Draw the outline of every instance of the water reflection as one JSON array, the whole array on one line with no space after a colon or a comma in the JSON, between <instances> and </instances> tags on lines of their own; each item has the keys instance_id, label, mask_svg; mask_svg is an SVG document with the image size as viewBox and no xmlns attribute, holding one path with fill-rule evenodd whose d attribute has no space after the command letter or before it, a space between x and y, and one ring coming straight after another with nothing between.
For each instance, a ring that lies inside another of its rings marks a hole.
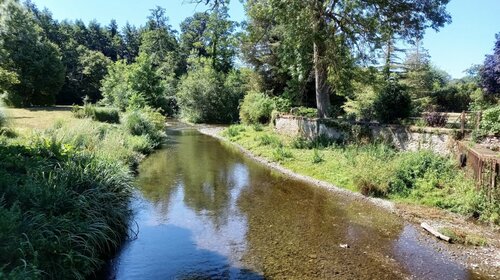
<instances>
[{"instance_id":1,"label":"water reflection","mask_svg":"<svg viewBox=\"0 0 500 280\"><path fill-rule=\"evenodd\" d=\"M170 143L166 148L152 155L141 164L138 182L141 192L135 202L136 218L140 228L138 239L129 243L114 262L115 276L119 279L224 279L228 278L245 279L263 278L328 279L399 279L411 276L429 279L464 279L473 278L464 268L447 260L430 248L418 241L418 234L413 227L404 224L399 218L373 206L283 177L260 165L241 156L237 150L182 126L169 131Z\"/></svg>"}]
</instances>

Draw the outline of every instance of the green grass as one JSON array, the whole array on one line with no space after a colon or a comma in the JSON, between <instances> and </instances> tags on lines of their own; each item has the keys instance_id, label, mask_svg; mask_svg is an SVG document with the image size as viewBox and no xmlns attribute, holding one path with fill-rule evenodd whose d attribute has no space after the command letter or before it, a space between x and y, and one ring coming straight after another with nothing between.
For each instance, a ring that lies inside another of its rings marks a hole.
<instances>
[{"instance_id":1,"label":"green grass","mask_svg":"<svg viewBox=\"0 0 500 280\"><path fill-rule=\"evenodd\" d=\"M254 154L279 163L286 168L294 172L328 182L340 187L372 196L381 197L401 202L437 207L470 216L474 216L498 224L499 220L499 208L495 202L487 203L483 195L475 189L474 182L458 169L452 159L436 155L429 151L409 152L399 152L384 144L353 144L339 145L322 138L310 140L298 138L293 138L277 134L269 127L257 130L239 125L227 129L221 134L249 150ZM238 131L230 134L229 131Z\"/></svg>"},{"instance_id":2,"label":"green grass","mask_svg":"<svg viewBox=\"0 0 500 280\"><path fill-rule=\"evenodd\" d=\"M0 136L0 142L0 213L0 279L90 279L127 237L130 213L129 204L133 179L131 168L137 165L141 158L158 146L164 134L162 117L146 108L129 114L147 115L140 122L140 131L133 135L129 128L123 125L96 122L90 119L78 120L70 116L64 121L58 117L72 112L53 110L54 116L50 116L49 110L42 110L46 122L51 121L51 129L30 128L32 124L27 125L17 137ZM33 116L32 110L14 110L18 117L24 117L23 112L29 117Z\"/></svg>"}]
</instances>

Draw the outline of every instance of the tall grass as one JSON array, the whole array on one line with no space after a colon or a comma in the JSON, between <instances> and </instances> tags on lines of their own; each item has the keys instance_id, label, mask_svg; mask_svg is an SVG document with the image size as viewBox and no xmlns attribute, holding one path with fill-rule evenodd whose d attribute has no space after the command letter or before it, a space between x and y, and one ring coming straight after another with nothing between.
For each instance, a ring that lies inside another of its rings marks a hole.
<instances>
[{"instance_id":1,"label":"tall grass","mask_svg":"<svg viewBox=\"0 0 500 280\"><path fill-rule=\"evenodd\" d=\"M0 186L2 193L0 204L0 234L2 241L0 248L0 263L5 264L0 270L0 275L6 278L28 278L83 279L91 274L102 265L104 257L112 254L126 236L130 212L128 208L132 179L128 167L115 161L103 159L89 153L82 153L71 147L51 139L40 137L27 144L14 143L0 146L0 155L4 160L0 162Z\"/></svg>"},{"instance_id":2,"label":"tall grass","mask_svg":"<svg viewBox=\"0 0 500 280\"><path fill-rule=\"evenodd\" d=\"M78 122L59 122L52 129L24 138L19 137L11 139L0 136L0 249L0 279L89 279L103 264L105 259L114 253L127 236L127 227L130 216L129 203L133 179L130 166L137 164L138 160L161 143L160 135L164 136L163 125L158 123L152 124L142 124L149 128L139 135L132 135L128 127L85 120Z\"/></svg>"}]
</instances>

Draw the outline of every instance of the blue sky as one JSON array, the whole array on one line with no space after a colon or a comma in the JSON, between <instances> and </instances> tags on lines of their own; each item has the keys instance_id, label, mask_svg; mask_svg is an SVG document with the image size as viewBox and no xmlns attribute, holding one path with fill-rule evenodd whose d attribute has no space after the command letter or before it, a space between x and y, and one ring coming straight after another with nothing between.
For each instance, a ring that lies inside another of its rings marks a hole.
<instances>
[{"instance_id":1,"label":"blue sky","mask_svg":"<svg viewBox=\"0 0 500 280\"><path fill-rule=\"evenodd\" d=\"M463 71L472 65L482 63L486 54L492 53L496 33L500 33L500 0L451 0L447 10L452 14L453 22L443 28L437 33L429 29L423 41L423 47L429 50L432 62L438 67L446 71L455 79L464 76ZM31 0L40 7L48 7L56 19L81 19L87 22L94 19L103 24L107 24L112 19L116 19L119 25L123 26L127 21L138 26L144 24L151 8L158 5L166 8L170 22L175 29L179 29L179 25L182 20L197 11L202 11L206 8L202 5L197 6L188 2L190 0L41 0ZM245 18L243 7L239 0L231 0L230 13L233 20L240 21Z\"/></svg>"}]
</instances>

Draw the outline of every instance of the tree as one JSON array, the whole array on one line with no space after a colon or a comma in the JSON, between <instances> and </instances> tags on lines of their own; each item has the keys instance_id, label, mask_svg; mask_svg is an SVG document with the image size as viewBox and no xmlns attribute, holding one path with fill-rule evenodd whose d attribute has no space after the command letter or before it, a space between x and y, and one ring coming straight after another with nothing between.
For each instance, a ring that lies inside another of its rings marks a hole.
<instances>
[{"instance_id":1,"label":"tree","mask_svg":"<svg viewBox=\"0 0 500 280\"><path fill-rule=\"evenodd\" d=\"M480 82L481 86L488 95L496 96L500 96L500 33L495 35L496 40L494 48L494 51L492 55L487 55L483 66L480 70L480 75L481 79Z\"/></svg>"},{"instance_id":2,"label":"tree","mask_svg":"<svg viewBox=\"0 0 500 280\"><path fill-rule=\"evenodd\" d=\"M44 105L53 104L55 101L55 96L62 87L64 80L64 67L61 61L61 55L58 47L53 43L49 41L42 36L42 30L33 19L31 14L16 1L4 1L0 7L0 49L1 49L0 66L6 70L16 73L20 82L12 87L12 93L6 97L6 101L12 105L19 106Z\"/></svg>"},{"instance_id":3,"label":"tree","mask_svg":"<svg viewBox=\"0 0 500 280\"><path fill-rule=\"evenodd\" d=\"M229 123L237 121L238 117L238 106L240 101L243 97L243 90L241 77L237 71L233 71L228 74L216 71L212 66L212 61L204 58L194 56L189 59L190 68L186 75L181 79L177 95L182 117L192 122L223 123Z\"/></svg>"},{"instance_id":4,"label":"tree","mask_svg":"<svg viewBox=\"0 0 500 280\"><path fill-rule=\"evenodd\" d=\"M107 105L116 107L124 111L128 106L128 102L132 95L132 93L129 89L128 74L129 76L127 61L125 60L119 60L109 65L107 75L102 79L101 84L101 91L103 96L102 103Z\"/></svg>"},{"instance_id":5,"label":"tree","mask_svg":"<svg viewBox=\"0 0 500 280\"><path fill-rule=\"evenodd\" d=\"M209 57L212 62L212 67L218 71L227 73L233 68L233 59L236 53L236 37L233 32L236 26L235 22L228 20L229 17L227 7L223 6L221 7L215 7L211 12L197 13L190 17L186 18L181 24L181 48L185 57L189 56L194 49L198 56Z\"/></svg>"},{"instance_id":6,"label":"tree","mask_svg":"<svg viewBox=\"0 0 500 280\"><path fill-rule=\"evenodd\" d=\"M137 28L128 23L122 28L123 38L123 45L124 43L123 52L123 58L127 60L131 64L135 58L139 55L139 50L141 42L141 35Z\"/></svg>"},{"instance_id":7,"label":"tree","mask_svg":"<svg viewBox=\"0 0 500 280\"><path fill-rule=\"evenodd\" d=\"M78 71L81 74L81 78L80 82L81 86L81 96L88 96L90 102L96 102L102 98L101 92L100 91L101 81L107 73L107 69L111 62L111 60L105 56L102 52L94 51L90 50L83 46L78 47L79 56Z\"/></svg>"},{"instance_id":8,"label":"tree","mask_svg":"<svg viewBox=\"0 0 500 280\"><path fill-rule=\"evenodd\" d=\"M339 74L343 74L343 69L346 65L343 62L346 57L350 58L350 52L362 58L379 44L382 38L381 34L390 29L394 35L404 39L419 38L427 27L438 29L451 19L444 9L449 0L412 1L394 0L370 0L366 1L356 0L294 0L290 1L272 0L253 0L252 2L265 2L277 23L282 28L284 36L283 43L288 46L290 56L297 47L307 50L305 46L309 45L309 60L313 62L317 107L320 118L330 116L330 90L338 91L339 84L327 84L328 73L333 71ZM344 79L334 79L341 82Z\"/></svg>"}]
</instances>

